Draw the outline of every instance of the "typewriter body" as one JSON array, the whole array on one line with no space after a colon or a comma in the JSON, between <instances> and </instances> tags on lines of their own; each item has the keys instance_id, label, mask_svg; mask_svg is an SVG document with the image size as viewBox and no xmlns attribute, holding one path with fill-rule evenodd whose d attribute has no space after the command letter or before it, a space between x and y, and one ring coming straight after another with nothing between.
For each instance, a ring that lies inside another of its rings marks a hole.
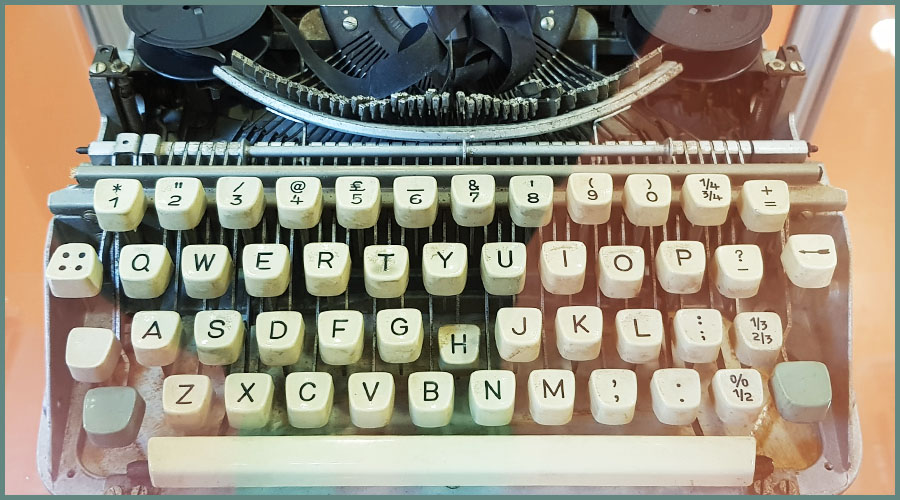
<instances>
[{"instance_id":1,"label":"typewriter body","mask_svg":"<svg viewBox=\"0 0 900 500\"><path fill-rule=\"evenodd\" d=\"M846 192L830 185L813 146L796 135L792 113L805 73L796 47L763 50L760 37L772 14L769 7L233 7L125 6L124 17L135 34L128 47L99 46L88 74L103 118L98 136L73 174L75 185L51 194L46 255L46 386L38 455L41 478L53 493L403 492L440 493L838 493L855 479L861 456L860 432L851 381L850 246L845 218Z\"/></svg>"}]
</instances>

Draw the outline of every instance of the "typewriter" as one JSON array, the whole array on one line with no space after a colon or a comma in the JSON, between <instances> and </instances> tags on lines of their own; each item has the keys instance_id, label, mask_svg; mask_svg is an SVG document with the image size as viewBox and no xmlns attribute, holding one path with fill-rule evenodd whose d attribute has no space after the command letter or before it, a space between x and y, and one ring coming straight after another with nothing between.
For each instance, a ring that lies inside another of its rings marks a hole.
<instances>
[{"instance_id":1,"label":"typewriter","mask_svg":"<svg viewBox=\"0 0 900 500\"><path fill-rule=\"evenodd\" d=\"M73 494L284 492L307 493L837 493L849 487L861 464L860 430L851 383L850 248L845 220L846 192L830 185L814 146L797 136L792 113L806 70L796 46L765 49L760 38L773 15L769 6L473 6L347 7L125 6L122 15L133 33L127 47L98 46L88 74L102 117L98 140L77 149L86 159L73 170L74 185L51 194L46 253L46 386L38 453L40 475L51 492Z\"/></svg>"}]
</instances>

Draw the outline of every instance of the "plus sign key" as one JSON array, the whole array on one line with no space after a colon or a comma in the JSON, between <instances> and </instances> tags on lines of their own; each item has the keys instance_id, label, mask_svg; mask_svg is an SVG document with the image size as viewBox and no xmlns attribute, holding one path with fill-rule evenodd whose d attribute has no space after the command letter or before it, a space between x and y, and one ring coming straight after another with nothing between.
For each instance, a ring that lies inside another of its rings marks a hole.
<instances>
[{"instance_id":1,"label":"plus sign key","mask_svg":"<svg viewBox=\"0 0 900 500\"><path fill-rule=\"evenodd\" d=\"M781 259L785 272L792 283L800 288L824 288L830 284L837 263L837 259L834 240L830 235L816 234L798 234L789 237L781 255Z\"/></svg>"},{"instance_id":2,"label":"plus sign key","mask_svg":"<svg viewBox=\"0 0 900 500\"><path fill-rule=\"evenodd\" d=\"M740 217L749 231L760 232L777 232L781 230L790 210L790 200L788 186L786 182L778 180L751 180L745 182L742 187L739 207Z\"/></svg>"}]
</instances>

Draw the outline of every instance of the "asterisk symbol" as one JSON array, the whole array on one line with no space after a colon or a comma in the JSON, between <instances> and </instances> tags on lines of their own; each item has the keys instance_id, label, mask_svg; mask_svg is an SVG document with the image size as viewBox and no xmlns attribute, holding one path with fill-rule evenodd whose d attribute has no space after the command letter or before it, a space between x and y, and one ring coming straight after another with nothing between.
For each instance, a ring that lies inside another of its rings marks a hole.
<instances>
[{"instance_id":1,"label":"asterisk symbol","mask_svg":"<svg viewBox=\"0 0 900 500\"><path fill-rule=\"evenodd\" d=\"M118 192L120 191L122 187L121 184L118 183L113 186L113 191L117 193Z\"/></svg>"}]
</instances>

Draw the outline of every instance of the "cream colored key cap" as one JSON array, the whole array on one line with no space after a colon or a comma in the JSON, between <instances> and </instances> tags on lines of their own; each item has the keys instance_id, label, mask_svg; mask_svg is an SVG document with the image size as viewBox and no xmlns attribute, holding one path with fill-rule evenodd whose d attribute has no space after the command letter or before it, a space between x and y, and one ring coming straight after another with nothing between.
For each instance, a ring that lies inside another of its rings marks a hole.
<instances>
[{"instance_id":1,"label":"cream colored key cap","mask_svg":"<svg viewBox=\"0 0 900 500\"><path fill-rule=\"evenodd\" d=\"M572 173L568 179L566 193L567 210L572 220L579 224L605 224L609 220L612 202L613 184L611 175L604 173Z\"/></svg>"},{"instance_id":2,"label":"cream colored key cap","mask_svg":"<svg viewBox=\"0 0 900 500\"><path fill-rule=\"evenodd\" d=\"M596 422L607 425L623 425L631 422L633 418L637 399L637 379L634 371L622 369L598 369L592 371L589 378L588 387L592 414Z\"/></svg>"},{"instance_id":3,"label":"cream colored key cap","mask_svg":"<svg viewBox=\"0 0 900 500\"><path fill-rule=\"evenodd\" d=\"M794 285L803 288L824 288L830 285L837 263L837 259L834 240L830 235L820 234L796 234L790 236L781 254L782 265L787 276Z\"/></svg>"},{"instance_id":4,"label":"cream colored key cap","mask_svg":"<svg viewBox=\"0 0 900 500\"><path fill-rule=\"evenodd\" d=\"M730 424L747 424L755 421L763 405L764 400L763 383L759 372L753 369L721 369L716 372L712 379L711 385L716 413L723 422Z\"/></svg>"},{"instance_id":5,"label":"cream colored key cap","mask_svg":"<svg viewBox=\"0 0 900 500\"><path fill-rule=\"evenodd\" d=\"M495 325L495 339L498 351L502 359L513 362L527 362L534 361L539 356L543 316L540 310L536 308L518 307L507 307L497 310Z\"/></svg>"},{"instance_id":6,"label":"cream colored key cap","mask_svg":"<svg viewBox=\"0 0 900 500\"><path fill-rule=\"evenodd\" d=\"M659 174L631 174L626 179L623 194L623 207L628 220L636 226L659 226L665 224L668 219L671 200L671 182L668 176Z\"/></svg>"},{"instance_id":7,"label":"cream colored key cap","mask_svg":"<svg viewBox=\"0 0 900 500\"><path fill-rule=\"evenodd\" d=\"M143 218L147 205L146 197L141 182L134 179L99 179L94 186L93 205L99 226L106 231L124 232L136 229Z\"/></svg>"},{"instance_id":8,"label":"cream colored key cap","mask_svg":"<svg viewBox=\"0 0 900 500\"><path fill-rule=\"evenodd\" d=\"M266 426L270 418L274 394L274 382L270 374L264 373L230 373L225 380L224 397L227 417L230 426L236 429L258 429Z\"/></svg>"},{"instance_id":9,"label":"cream colored key cap","mask_svg":"<svg viewBox=\"0 0 900 500\"><path fill-rule=\"evenodd\" d=\"M424 286L428 293L439 296L452 296L460 294L465 287L468 265L468 252L466 246L461 243L426 243L423 248L422 255L422 266Z\"/></svg>"},{"instance_id":10,"label":"cream colored key cap","mask_svg":"<svg viewBox=\"0 0 900 500\"><path fill-rule=\"evenodd\" d=\"M225 293L231 280L233 272L232 258L226 246L222 245L186 245L182 253L181 270L186 294L192 298L201 299L208 299L220 297Z\"/></svg>"},{"instance_id":11,"label":"cream colored key cap","mask_svg":"<svg viewBox=\"0 0 900 500\"><path fill-rule=\"evenodd\" d=\"M428 372L415 372L410 374L408 378L408 393L409 413L414 426L426 428L443 427L449 423L453 413L454 399L454 376L447 372L432 371Z\"/></svg>"},{"instance_id":12,"label":"cream colored key cap","mask_svg":"<svg viewBox=\"0 0 900 500\"><path fill-rule=\"evenodd\" d=\"M324 243L309 243L304 246L303 251L305 284L308 293L314 296L326 297L340 295L346 291L350 275L351 261L348 247L346 243L338 243L326 242Z\"/></svg>"},{"instance_id":13,"label":"cream colored key cap","mask_svg":"<svg viewBox=\"0 0 900 500\"><path fill-rule=\"evenodd\" d=\"M418 309L410 308L403 309L384 309L377 312L376 317L376 344L380 358L387 363L411 363L418 359L421 353L424 335L422 313Z\"/></svg>"},{"instance_id":14,"label":"cream colored key cap","mask_svg":"<svg viewBox=\"0 0 900 500\"><path fill-rule=\"evenodd\" d=\"M131 326L131 338L132 346L137 362L144 366L167 366L175 362L178 355L183 327L180 313L173 311L139 311L134 314Z\"/></svg>"},{"instance_id":15,"label":"cream colored key cap","mask_svg":"<svg viewBox=\"0 0 900 500\"><path fill-rule=\"evenodd\" d=\"M721 313L715 309L680 309L674 314L673 327L675 338L675 353L682 361L694 363L714 363L718 357L720 348L723 341L723 325Z\"/></svg>"},{"instance_id":16,"label":"cream colored key cap","mask_svg":"<svg viewBox=\"0 0 900 500\"><path fill-rule=\"evenodd\" d=\"M595 359L600 354L602 335L603 321L602 310L595 306L565 306L557 309L555 321L556 341L558 351L563 358L574 361L585 361Z\"/></svg>"},{"instance_id":17,"label":"cream colored key cap","mask_svg":"<svg viewBox=\"0 0 900 500\"><path fill-rule=\"evenodd\" d=\"M96 296L101 291L103 275L103 268L96 252L91 245L83 243L69 243L58 246L48 262L45 272L46 279L51 292L54 296L62 298L84 298Z\"/></svg>"},{"instance_id":18,"label":"cream colored key cap","mask_svg":"<svg viewBox=\"0 0 900 500\"><path fill-rule=\"evenodd\" d=\"M371 296L377 298L394 298L402 296L406 291L409 279L409 253L406 247L401 245L371 245L365 247L363 255L364 281L367 293Z\"/></svg>"},{"instance_id":19,"label":"cream colored key cap","mask_svg":"<svg viewBox=\"0 0 900 500\"><path fill-rule=\"evenodd\" d=\"M489 225L494 218L495 206L495 181L492 175L477 174L475 175L454 175L451 179L451 213L455 222L460 226L469 227L476 227Z\"/></svg>"},{"instance_id":20,"label":"cream colored key cap","mask_svg":"<svg viewBox=\"0 0 900 500\"><path fill-rule=\"evenodd\" d=\"M471 373L469 380L468 402L471 415L476 424L483 426L499 426L508 425L512 418L515 405L516 379L513 371L503 370L479 370Z\"/></svg>"},{"instance_id":21,"label":"cream colored key cap","mask_svg":"<svg viewBox=\"0 0 900 500\"><path fill-rule=\"evenodd\" d=\"M790 197L787 183L780 180L748 180L742 185L739 209L740 217L749 231L760 232L781 232L790 210Z\"/></svg>"},{"instance_id":22,"label":"cream colored key cap","mask_svg":"<svg viewBox=\"0 0 900 500\"><path fill-rule=\"evenodd\" d=\"M379 180L375 177L338 177L335 183L336 216L339 224L347 229L364 229L374 226L377 222L380 211L381 197Z\"/></svg>"},{"instance_id":23,"label":"cream colored key cap","mask_svg":"<svg viewBox=\"0 0 900 500\"><path fill-rule=\"evenodd\" d=\"M167 424L180 431L190 431L199 429L204 427L208 420L213 396L212 384L208 376L197 374L176 374L167 376L164 380L162 397L163 411Z\"/></svg>"},{"instance_id":24,"label":"cream colored key cap","mask_svg":"<svg viewBox=\"0 0 900 500\"><path fill-rule=\"evenodd\" d=\"M276 297L282 295L287 289L291 275L291 260L288 246L281 244L249 244L244 246L242 254L242 265L245 287L248 294L254 297Z\"/></svg>"},{"instance_id":25,"label":"cream colored key cap","mask_svg":"<svg viewBox=\"0 0 900 500\"><path fill-rule=\"evenodd\" d=\"M664 335L662 314L657 309L624 309L617 312L615 319L617 338L617 350L620 357L624 362L639 364L658 361Z\"/></svg>"},{"instance_id":26,"label":"cream colored key cap","mask_svg":"<svg viewBox=\"0 0 900 500\"><path fill-rule=\"evenodd\" d=\"M216 202L219 221L222 227L229 229L248 229L256 227L262 218L265 206L265 200L262 181L255 177L220 177L216 185Z\"/></svg>"},{"instance_id":27,"label":"cream colored key cap","mask_svg":"<svg viewBox=\"0 0 900 500\"><path fill-rule=\"evenodd\" d=\"M698 292L702 287L706 264L706 256L703 244L697 241L664 241L659 244L655 260L655 264L658 280L661 286L666 292L676 294L689 294Z\"/></svg>"},{"instance_id":28,"label":"cream colored key cap","mask_svg":"<svg viewBox=\"0 0 900 500\"><path fill-rule=\"evenodd\" d=\"M286 405L289 423L294 427L304 429L319 428L325 426L330 419L334 396L334 388L332 376L327 372L292 372L286 377L285 384Z\"/></svg>"},{"instance_id":29,"label":"cream colored key cap","mask_svg":"<svg viewBox=\"0 0 900 500\"><path fill-rule=\"evenodd\" d=\"M574 374L571 370L548 369L533 370L529 375L528 382L529 408L533 420L537 423L543 425L565 425L571 420L574 408L575 392L575 379Z\"/></svg>"},{"instance_id":30,"label":"cream colored key cap","mask_svg":"<svg viewBox=\"0 0 900 500\"><path fill-rule=\"evenodd\" d=\"M653 374L650 384L653 411L660 422L669 425L690 425L696 418L698 414L701 400L701 388L699 375L694 369L673 368L657 369Z\"/></svg>"},{"instance_id":31,"label":"cream colored key cap","mask_svg":"<svg viewBox=\"0 0 900 500\"><path fill-rule=\"evenodd\" d=\"M232 310L214 310L212 311L201 311L196 314L194 324L194 333L199 361L204 364L213 366L233 364L238 359L242 351L245 328L244 322L240 312Z\"/></svg>"},{"instance_id":32,"label":"cream colored key cap","mask_svg":"<svg viewBox=\"0 0 900 500\"><path fill-rule=\"evenodd\" d=\"M317 322L320 355L324 363L331 365L349 365L357 362L361 357L363 348L364 322L362 313L354 310L334 310L320 312Z\"/></svg>"},{"instance_id":33,"label":"cream colored key cap","mask_svg":"<svg viewBox=\"0 0 900 500\"><path fill-rule=\"evenodd\" d=\"M764 267L761 252L757 245L724 245L717 248L714 256L715 264L714 268L716 287L723 296L730 298L748 298L757 295L763 275Z\"/></svg>"},{"instance_id":34,"label":"cream colored key cap","mask_svg":"<svg viewBox=\"0 0 900 500\"><path fill-rule=\"evenodd\" d=\"M426 176L404 176L395 178L393 184L394 216L399 226L407 228L423 228L433 225L436 219L437 211L437 182L434 177Z\"/></svg>"},{"instance_id":35,"label":"cream colored key cap","mask_svg":"<svg viewBox=\"0 0 900 500\"><path fill-rule=\"evenodd\" d=\"M358 372L350 375L347 382L351 422L356 426L362 428L378 428L386 426L391 419L395 396L395 384L392 374L385 372Z\"/></svg>"},{"instance_id":36,"label":"cream colored key cap","mask_svg":"<svg viewBox=\"0 0 900 500\"><path fill-rule=\"evenodd\" d=\"M154 200L154 206L160 226L164 229L171 230L185 230L192 229L198 226L207 208L207 198L203 185L199 179L186 177L166 177L158 179L155 185Z\"/></svg>"},{"instance_id":37,"label":"cream colored key cap","mask_svg":"<svg viewBox=\"0 0 900 500\"><path fill-rule=\"evenodd\" d=\"M526 274L526 245L519 242L490 242L482 245L480 270L482 283L486 292L493 295L514 295L519 293L524 289Z\"/></svg>"},{"instance_id":38,"label":"cream colored key cap","mask_svg":"<svg viewBox=\"0 0 900 500\"><path fill-rule=\"evenodd\" d=\"M261 313L256 316L256 324L255 335L258 347L260 362L269 366L287 366L296 363L299 359L302 352L303 341L305 332L305 324L301 313L294 311L270 311Z\"/></svg>"},{"instance_id":39,"label":"cream colored key cap","mask_svg":"<svg viewBox=\"0 0 900 500\"><path fill-rule=\"evenodd\" d=\"M276 182L275 195L279 224L283 227L290 229L310 229L319 223L323 207L323 198L321 182L317 177L281 177Z\"/></svg>"},{"instance_id":40,"label":"cream colored key cap","mask_svg":"<svg viewBox=\"0 0 900 500\"><path fill-rule=\"evenodd\" d=\"M127 297L138 299L149 299L161 296L168 287L174 268L173 262L167 248L163 245L151 244L133 244L122 247L119 257L118 266L118 271L124 293Z\"/></svg>"},{"instance_id":41,"label":"cream colored key cap","mask_svg":"<svg viewBox=\"0 0 900 500\"><path fill-rule=\"evenodd\" d=\"M600 289L605 296L611 298L629 298L636 297L639 293L643 282L645 263L645 258L643 248L639 246L605 246L600 248L598 256L598 272Z\"/></svg>"},{"instance_id":42,"label":"cream colored key cap","mask_svg":"<svg viewBox=\"0 0 900 500\"><path fill-rule=\"evenodd\" d=\"M781 352L783 341L783 333L781 317L776 312L743 312L736 315L733 322L733 326L735 333L735 353L741 363L758 368L770 368L776 361Z\"/></svg>"},{"instance_id":43,"label":"cream colored key cap","mask_svg":"<svg viewBox=\"0 0 900 500\"><path fill-rule=\"evenodd\" d=\"M512 176L509 182L509 195L508 202L511 219L517 225L523 227L540 227L548 224L552 218L554 182L550 176L542 175L528 175L524 176Z\"/></svg>"},{"instance_id":44,"label":"cream colored key cap","mask_svg":"<svg viewBox=\"0 0 900 500\"><path fill-rule=\"evenodd\" d=\"M107 380L113 373L119 360L122 350L121 344L110 329L101 328L77 327L70 330L67 338L65 356L67 365L72 376L76 381L90 383L98 383Z\"/></svg>"},{"instance_id":45,"label":"cream colored key cap","mask_svg":"<svg viewBox=\"0 0 900 500\"><path fill-rule=\"evenodd\" d=\"M450 371L471 369L478 366L480 338L481 331L477 325L465 324L442 325L438 331L439 361L440 369Z\"/></svg>"},{"instance_id":46,"label":"cream colored key cap","mask_svg":"<svg viewBox=\"0 0 900 500\"><path fill-rule=\"evenodd\" d=\"M685 177L681 192L681 202L686 218L693 224L699 226L715 226L724 224L726 220L731 203L731 186L729 176L722 174L690 174Z\"/></svg>"},{"instance_id":47,"label":"cream colored key cap","mask_svg":"<svg viewBox=\"0 0 900 500\"><path fill-rule=\"evenodd\" d=\"M543 286L550 294L571 295L579 292L583 289L587 259L586 246L582 241L551 241L542 243L541 249L540 274Z\"/></svg>"}]
</instances>

